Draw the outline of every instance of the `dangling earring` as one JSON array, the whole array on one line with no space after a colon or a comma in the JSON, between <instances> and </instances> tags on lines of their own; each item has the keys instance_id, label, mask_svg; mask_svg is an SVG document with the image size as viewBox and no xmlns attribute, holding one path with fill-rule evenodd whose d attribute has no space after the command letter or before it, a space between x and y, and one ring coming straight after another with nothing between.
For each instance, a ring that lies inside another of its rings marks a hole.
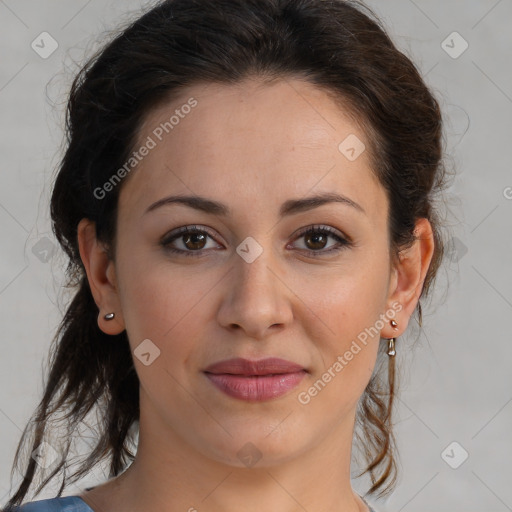
<instances>
[{"instance_id":1,"label":"dangling earring","mask_svg":"<svg viewBox=\"0 0 512 512\"><path fill-rule=\"evenodd\" d=\"M115 314L114 312L110 313L104 315L104 319L108 321L108 320L112 320L114 318Z\"/></svg>"},{"instance_id":2,"label":"dangling earring","mask_svg":"<svg viewBox=\"0 0 512 512\"><path fill-rule=\"evenodd\" d=\"M395 346L395 341L396 339L397 338L393 337L388 339L388 356L392 357L396 355ZM398 325L396 321L391 319L390 323L392 327L396 330Z\"/></svg>"}]
</instances>

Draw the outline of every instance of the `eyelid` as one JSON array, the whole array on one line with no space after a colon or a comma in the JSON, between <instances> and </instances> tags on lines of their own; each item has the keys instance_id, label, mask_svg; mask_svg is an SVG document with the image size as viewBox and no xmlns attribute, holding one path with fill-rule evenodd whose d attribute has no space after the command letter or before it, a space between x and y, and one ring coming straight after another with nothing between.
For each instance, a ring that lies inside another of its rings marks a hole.
<instances>
[{"instance_id":1,"label":"eyelid","mask_svg":"<svg viewBox=\"0 0 512 512\"><path fill-rule=\"evenodd\" d=\"M175 239L179 238L182 235L186 234L190 232L194 233L197 232L204 232L210 236L214 241L218 235L212 230L206 226L194 224L195 225L188 225L177 228L168 232L161 238L160 243L165 244L169 243Z\"/></svg>"},{"instance_id":2,"label":"eyelid","mask_svg":"<svg viewBox=\"0 0 512 512\"><path fill-rule=\"evenodd\" d=\"M299 229L299 230L294 239L304 235L312 231L322 231L326 232L330 235L335 237L337 236L344 239L348 242L352 242L352 238L347 235L341 231L331 226L323 224L315 224Z\"/></svg>"}]
</instances>

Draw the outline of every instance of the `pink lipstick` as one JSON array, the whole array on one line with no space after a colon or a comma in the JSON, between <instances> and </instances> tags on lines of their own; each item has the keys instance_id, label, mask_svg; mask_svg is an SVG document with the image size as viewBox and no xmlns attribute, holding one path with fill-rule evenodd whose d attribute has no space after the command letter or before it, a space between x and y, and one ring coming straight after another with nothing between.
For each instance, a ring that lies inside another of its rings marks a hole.
<instances>
[{"instance_id":1,"label":"pink lipstick","mask_svg":"<svg viewBox=\"0 0 512 512\"><path fill-rule=\"evenodd\" d=\"M213 364L204 370L205 376L219 389L231 397L249 401L261 401L273 399L283 395L298 385L307 372L302 366L292 362L277 358L268 358L256 361L239 358L235 358Z\"/></svg>"}]
</instances>

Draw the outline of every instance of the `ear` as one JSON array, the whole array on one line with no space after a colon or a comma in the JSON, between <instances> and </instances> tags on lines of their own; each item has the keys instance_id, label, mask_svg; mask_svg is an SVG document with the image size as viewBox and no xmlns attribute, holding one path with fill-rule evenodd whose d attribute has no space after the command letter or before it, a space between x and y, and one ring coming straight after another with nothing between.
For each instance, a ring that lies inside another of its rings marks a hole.
<instances>
[{"instance_id":1,"label":"ear","mask_svg":"<svg viewBox=\"0 0 512 512\"><path fill-rule=\"evenodd\" d=\"M426 218L419 218L416 223L414 233L417 238L411 247L400 252L399 261L393 268L388 295L388 305L389 309L395 303L399 303L402 309L394 315L398 326L394 330L388 323L381 333L381 337L389 338L398 336L406 330L411 316L418 303L428 269L433 256L435 246L431 224Z\"/></svg>"},{"instance_id":2,"label":"ear","mask_svg":"<svg viewBox=\"0 0 512 512\"><path fill-rule=\"evenodd\" d=\"M100 311L98 318L98 326L106 334L113 335L121 333L125 328L116 281L115 264L109 257L103 245L97 240L95 223L89 219L84 218L78 223L77 233L80 255L85 268L89 284L94 300ZM106 320L103 315L113 312L116 314L113 320Z\"/></svg>"}]
</instances>

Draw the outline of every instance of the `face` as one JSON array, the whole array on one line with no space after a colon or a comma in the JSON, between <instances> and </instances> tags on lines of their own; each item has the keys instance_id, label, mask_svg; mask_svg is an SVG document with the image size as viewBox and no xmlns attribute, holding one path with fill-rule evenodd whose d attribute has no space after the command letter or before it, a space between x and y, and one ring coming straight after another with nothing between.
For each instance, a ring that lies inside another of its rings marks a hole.
<instances>
[{"instance_id":1,"label":"face","mask_svg":"<svg viewBox=\"0 0 512 512\"><path fill-rule=\"evenodd\" d=\"M279 463L351 431L356 405L371 376L375 364L382 326L389 326L390 291L395 283L390 267L386 192L372 174L368 149L361 152L361 143L371 146L364 133L324 92L301 80L278 81L268 86L249 79L237 85L199 85L189 88L182 98L150 112L141 128L136 149L145 144L151 148L121 186L114 272L122 319L128 335L141 385L141 426L181 440L209 459L243 467L239 452L248 443L263 456L261 466ZM266 376L260 385L248 383L262 377L207 376L205 369L214 363L237 357L254 360L273 357L297 364L301 369L279 377ZM154 203L170 196L193 196L224 205L199 209L178 201L150 208ZM346 201L302 202L310 197L331 194L342 196ZM175 114L172 129L161 127Z\"/></svg>"}]
</instances>

